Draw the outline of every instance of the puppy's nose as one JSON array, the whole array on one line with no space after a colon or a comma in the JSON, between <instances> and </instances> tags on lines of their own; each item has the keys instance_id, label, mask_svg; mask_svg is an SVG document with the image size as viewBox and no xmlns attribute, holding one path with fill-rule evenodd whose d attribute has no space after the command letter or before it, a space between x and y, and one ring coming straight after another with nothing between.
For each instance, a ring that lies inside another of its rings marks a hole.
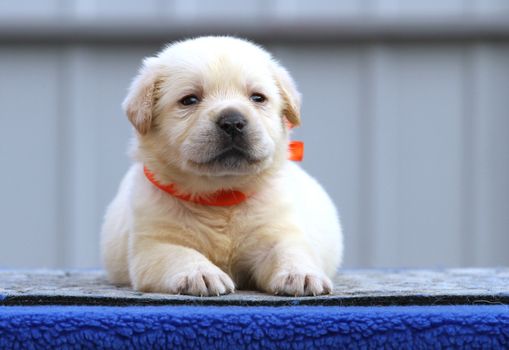
<instances>
[{"instance_id":1,"label":"puppy's nose","mask_svg":"<svg viewBox=\"0 0 509 350\"><path fill-rule=\"evenodd\" d=\"M241 135L244 131L247 124L246 118L239 112L235 110L226 110L221 113L217 121L218 127L231 137L233 137L237 135Z\"/></svg>"}]
</instances>

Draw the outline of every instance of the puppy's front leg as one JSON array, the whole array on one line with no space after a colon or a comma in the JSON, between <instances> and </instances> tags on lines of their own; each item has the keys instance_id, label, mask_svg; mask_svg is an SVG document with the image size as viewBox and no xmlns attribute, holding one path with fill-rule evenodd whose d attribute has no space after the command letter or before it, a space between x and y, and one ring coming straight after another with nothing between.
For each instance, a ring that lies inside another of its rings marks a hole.
<instances>
[{"instance_id":1,"label":"puppy's front leg","mask_svg":"<svg viewBox=\"0 0 509 350\"><path fill-rule=\"evenodd\" d=\"M155 292L175 294L185 294L203 296L226 294L233 292L235 287L233 282L229 276L196 250L167 242L160 238L140 235L136 235L130 242L130 258L129 271L132 284L134 289L146 292Z\"/></svg>"},{"instance_id":2,"label":"puppy's front leg","mask_svg":"<svg viewBox=\"0 0 509 350\"><path fill-rule=\"evenodd\" d=\"M272 234L269 239L265 234L265 238L260 240L266 244L253 245L249 254L252 266L253 275L252 276L258 288L270 293L276 294L297 296L329 294L332 290L332 283L319 266L318 260L311 248L302 238L301 234L288 234L274 235Z\"/></svg>"}]
</instances>

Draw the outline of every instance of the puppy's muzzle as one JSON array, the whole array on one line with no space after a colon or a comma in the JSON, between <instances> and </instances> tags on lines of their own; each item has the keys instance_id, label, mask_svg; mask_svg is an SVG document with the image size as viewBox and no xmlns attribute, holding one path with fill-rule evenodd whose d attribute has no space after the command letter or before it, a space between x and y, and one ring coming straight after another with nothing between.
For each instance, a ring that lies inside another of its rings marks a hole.
<instances>
[{"instance_id":1,"label":"puppy's muzzle","mask_svg":"<svg viewBox=\"0 0 509 350\"><path fill-rule=\"evenodd\" d=\"M238 137L244 136L248 122L246 118L238 111L234 109L227 109L222 111L218 118L216 122L218 128L220 129L224 136L229 136L232 140Z\"/></svg>"}]
</instances>

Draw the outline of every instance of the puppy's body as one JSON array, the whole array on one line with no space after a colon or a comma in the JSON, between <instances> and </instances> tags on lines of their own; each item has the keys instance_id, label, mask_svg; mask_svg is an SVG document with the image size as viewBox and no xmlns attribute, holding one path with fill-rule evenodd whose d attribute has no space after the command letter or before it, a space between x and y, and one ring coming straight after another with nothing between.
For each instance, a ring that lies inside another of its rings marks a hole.
<instances>
[{"instance_id":1,"label":"puppy's body","mask_svg":"<svg viewBox=\"0 0 509 350\"><path fill-rule=\"evenodd\" d=\"M321 186L297 165L286 159L288 136L284 118L298 124L298 96L290 77L266 52L251 44L237 39L208 37L176 44L163 51L152 64L146 64L126 100L126 110L138 133L134 148L137 161L123 179L118 194L107 211L102 236L103 262L113 283L129 283L136 289L144 291L209 295L223 294L233 291L235 285L241 288L257 288L268 292L295 295L323 294L332 289L331 279L342 259L342 236L335 208ZM145 177L143 166L148 166L160 182L175 184L180 191L198 196L226 188L244 192L248 196L244 202L232 206L215 207L182 200L160 190ZM220 123L226 116L229 120L242 117L242 127L235 134ZM182 105L182 96L190 92L200 101L190 107ZM265 101L252 97L262 90ZM192 75L201 74L192 84L188 82ZM188 55L206 56L187 60ZM171 85L175 79L182 84ZM186 92L173 91L181 88Z\"/></svg>"}]
</instances>

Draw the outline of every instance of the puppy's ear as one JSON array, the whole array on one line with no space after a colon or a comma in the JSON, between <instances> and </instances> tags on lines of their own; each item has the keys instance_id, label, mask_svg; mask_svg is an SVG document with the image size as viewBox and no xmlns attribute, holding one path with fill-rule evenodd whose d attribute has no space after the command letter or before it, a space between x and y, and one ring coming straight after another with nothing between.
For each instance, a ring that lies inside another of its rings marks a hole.
<instances>
[{"instance_id":1,"label":"puppy's ear","mask_svg":"<svg viewBox=\"0 0 509 350\"><path fill-rule=\"evenodd\" d=\"M154 106L156 98L157 84L159 75L156 67L150 64L150 59L147 59L137 75L131 84L128 94L123 102L122 106L129 120L138 132L143 135L149 131L152 123Z\"/></svg>"},{"instance_id":2,"label":"puppy's ear","mask_svg":"<svg viewBox=\"0 0 509 350\"><path fill-rule=\"evenodd\" d=\"M299 126L301 122L300 114L301 100L301 96L297 89L296 85L294 81L286 69L285 69L276 63L274 64L275 78L277 83L282 97L284 105L283 110L283 115L293 127Z\"/></svg>"}]
</instances>

